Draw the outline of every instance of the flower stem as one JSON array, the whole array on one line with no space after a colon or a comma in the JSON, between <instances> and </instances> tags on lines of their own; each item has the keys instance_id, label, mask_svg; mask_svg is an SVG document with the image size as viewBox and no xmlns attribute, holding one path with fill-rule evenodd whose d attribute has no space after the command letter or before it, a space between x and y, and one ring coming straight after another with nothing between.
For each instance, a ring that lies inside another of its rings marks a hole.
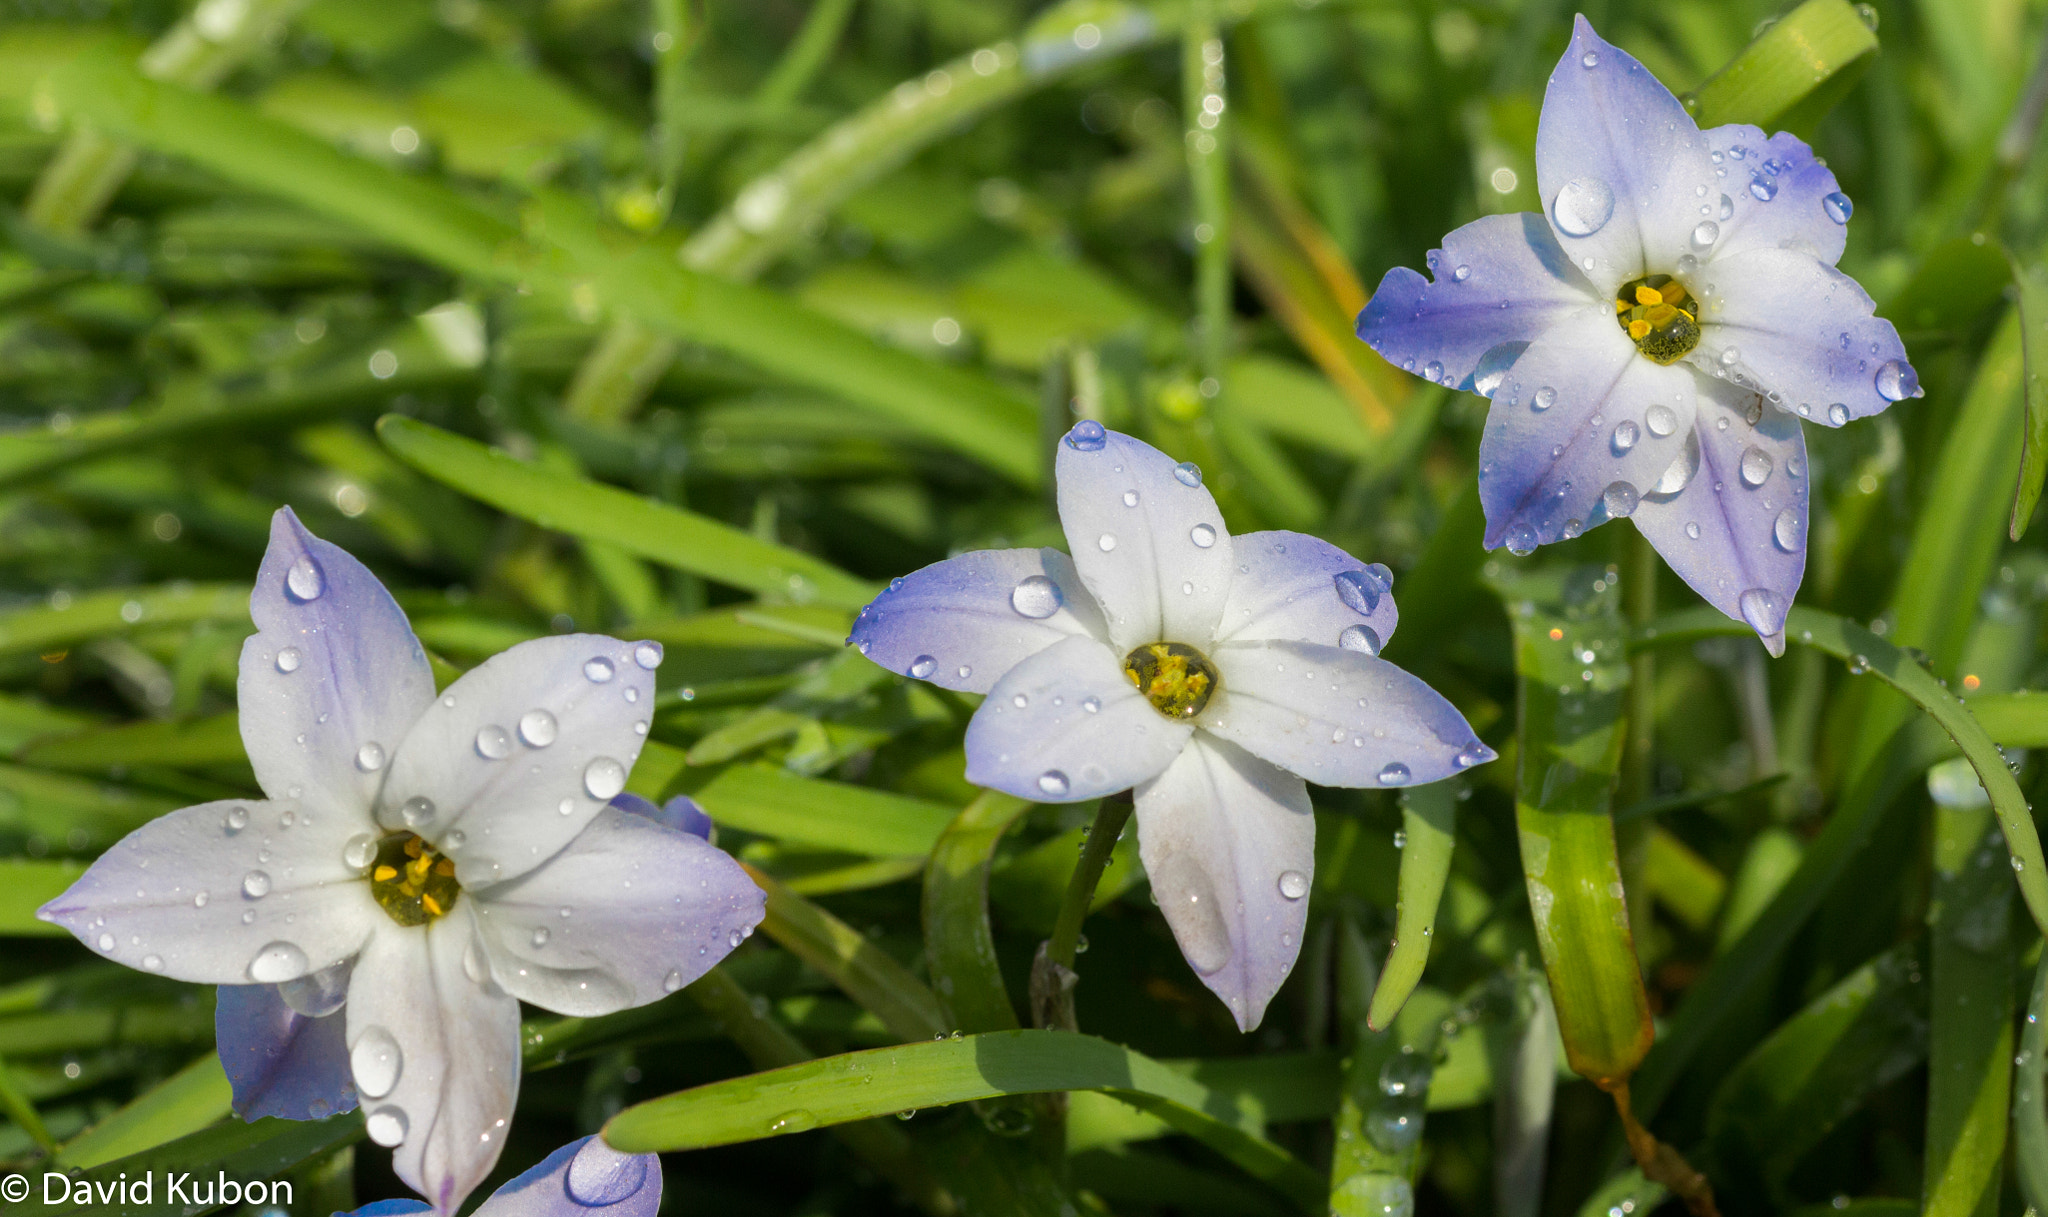
<instances>
[{"instance_id":1,"label":"flower stem","mask_svg":"<svg viewBox=\"0 0 2048 1217\"><path fill-rule=\"evenodd\" d=\"M1625 748L1620 770L1617 806L1632 807L1649 798L1654 787L1653 761L1655 704L1654 687L1654 658L1645 647L1631 656ZM1644 873L1654 821L1643 817L1616 825L1616 841L1632 935L1640 959L1647 945L1651 914L1649 894L1644 885ZM1624 609L1633 632L1639 631L1655 619L1658 556L1647 538L1638 530L1628 529L1623 546L1621 572Z\"/></svg>"},{"instance_id":2,"label":"flower stem","mask_svg":"<svg viewBox=\"0 0 2048 1217\"><path fill-rule=\"evenodd\" d=\"M1047 943L1046 954L1053 963L1071 969L1076 958L1081 926L1087 915L1102 873L1133 809L1131 792L1123 792L1103 798L1083 845L1079 861L1065 893L1052 936Z\"/></svg>"}]
</instances>

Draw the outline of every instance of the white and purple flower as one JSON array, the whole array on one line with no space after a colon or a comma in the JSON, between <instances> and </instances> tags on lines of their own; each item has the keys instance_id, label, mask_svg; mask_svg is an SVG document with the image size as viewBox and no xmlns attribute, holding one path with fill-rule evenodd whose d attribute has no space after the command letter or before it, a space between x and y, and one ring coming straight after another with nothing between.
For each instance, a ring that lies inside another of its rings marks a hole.
<instances>
[{"instance_id":1,"label":"white and purple flower","mask_svg":"<svg viewBox=\"0 0 2048 1217\"><path fill-rule=\"evenodd\" d=\"M1189 963L1247 1031L1255 1027L1299 953L1314 865L1314 823L1304 778L1329 786L1396 787L1442 778L1494 757L1449 701L1377 655L1397 624L1390 574L1311 536L1283 531L1231 537L1198 470L1132 438L1083 421L1063 439L1057 456L1058 508L1073 556L1049 548L970 552L897 580L859 615L850 641L881 666L955 690L986 695L966 732L967 780L1039 802L1073 802L1133 789L1141 855L1153 890Z\"/></svg>"},{"instance_id":2,"label":"white and purple flower","mask_svg":"<svg viewBox=\"0 0 2048 1217\"><path fill-rule=\"evenodd\" d=\"M656 1154L626 1154L612 1149L594 1135L570 1143L496 1190L476 1211L473 1217L656 1217L660 1207L662 1180L659 1158ZM412 1200L387 1200L372 1203L335 1217L408 1217L433 1211L429 1206Z\"/></svg>"},{"instance_id":3,"label":"white and purple flower","mask_svg":"<svg viewBox=\"0 0 2048 1217\"><path fill-rule=\"evenodd\" d=\"M1782 653L1784 621L1806 565L1809 476L1800 419L1837 427L1921 392L1897 332L1856 282L1836 269L1852 207L1831 173L1798 138L1736 123L1702 132L1680 102L1637 61L1598 37L1583 17L1549 82L1537 132L1536 165L1545 214L1492 215L1455 230L1428 259L1434 282L1404 267L1390 271L1357 322L1360 338L1403 369L1492 399L1479 457L1487 545L1524 553L1615 517L1631 517L1675 571L1712 604L1751 626L1774 653Z\"/></svg>"},{"instance_id":4,"label":"white and purple flower","mask_svg":"<svg viewBox=\"0 0 2048 1217\"><path fill-rule=\"evenodd\" d=\"M242 987L221 1004L222 1056L244 1114L314 1115L361 1099L371 1139L394 1148L395 1172L447 1215L494 1166L517 1098L520 1000L568 1015L597 1015L653 1001L698 977L748 934L764 913L764 896L732 858L657 818L613 808L649 728L659 645L571 634L526 642L478 666L437 697L429 664L402 611L372 574L345 551L309 535L287 508L278 512L250 605L257 631L243 646L239 680L241 736L266 800L228 799L171 812L127 836L38 914L113 960L185 981Z\"/></svg>"}]
</instances>

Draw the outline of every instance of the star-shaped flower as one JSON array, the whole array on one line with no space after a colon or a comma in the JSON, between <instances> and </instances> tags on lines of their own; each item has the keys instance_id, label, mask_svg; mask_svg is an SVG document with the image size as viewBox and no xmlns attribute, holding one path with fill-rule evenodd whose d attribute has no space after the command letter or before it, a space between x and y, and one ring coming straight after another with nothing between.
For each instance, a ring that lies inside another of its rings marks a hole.
<instances>
[{"instance_id":1,"label":"star-shaped flower","mask_svg":"<svg viewBox=\"0 0 2048 1217\"><path fill-rule=\"evenodd\" d=\"M1635 60L1599 38L1581 16L1571 45L1550 78L1536 138L1537 185L1547 213L1489 216L1454 231L1428 259L1434 282L1404 267L1389 272L1358 321L1359 336L1389 360L1426 378L1492 398L1480 453L1480 489L1488 523L1485 544L1524 553L1615 517L1631 517L1675 571L1710 603L1753 627L1775 654L1805 563L1809 482L1800 419L1837 427L1921 392L1898 335L1857 283L1836 269L1852 207L1830 171L1795 137L1738 124L1700 131L1681 103Z\"/></svg>"},{"instance_id":2,"label":"star-shaped flower","mask_svg":"<svg viewBox=\"0 0 2048 1217\"><path fill-rule=\"evenodd\" d=\"M448 1215L495 1164L519 1084L519 1001L586 1017L651 1002L693 980L743 939L764 914L764 896L734 861L695 835L606 805L622 788L647 732L660 646L571 634L526 642L484 663L437 696L429 664L402 611L372 574L345 551L309 535L288 509L279 511L250 604L257 631L243 646L239 680L241 736L266 800L228 799L171 812L127 836L39 914L113 960L194 983L278 987L237 996L221 1025L287 1039L297 1061L242 1056L224 1039L224 1064L249 1090L260 1080L279 1108L346 1104L332 1076L333 1022L342 1019L351 1076L373 1141L395 1148L395 1172Z\"/></svg>"},{"instance_id":3,"label":"star-shaped flower","mask_svg":"<svg viewBox=\"0 0 2048 1217\"><path fill-rule=\"evenodd\" d=\"M1199 471L1135 439L1083 421L1058 446L1058 507L1073 557L1050 548L970 552L899 579L859 615L850 641L882 666L949 688L987 695L966 730L967 780L1039 802L1073 802L1134 788L1140 852L1151 886L1188 961L1247 1031L1254 1028L1299 953L1313 871L1314 824L1304 778L1330 786L1395 787L1435 780L1494 757L1445 698L1377 655L1397 623L1389 573L1308 535L1275 531L1231 537Z\"/></svg>"},{"instance_id":4,"label":"star-shaped flower","mask_svg":"<svg viewBox=\"0 0 2048 1217\"><path fill-rule=\"evenodd\" d=\"M596 1136L573 1141L495 1191L476 1211L473 1217L654 1217L659 1212L662 1184L659 1156L654 1154L629 1155L612 1149ZM406 1217L434 1211L418 1201L388 1200L373 1203L335 1217Z\"/></svg>"}]
</instances>

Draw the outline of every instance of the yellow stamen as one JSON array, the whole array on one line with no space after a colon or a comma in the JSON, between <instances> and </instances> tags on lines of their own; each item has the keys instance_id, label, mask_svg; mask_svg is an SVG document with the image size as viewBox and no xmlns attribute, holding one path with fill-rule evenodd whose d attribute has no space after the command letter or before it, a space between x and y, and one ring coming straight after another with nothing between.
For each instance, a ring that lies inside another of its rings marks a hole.
<instances>
[{"instance_id":1,"label":"yellow stamen","mask_svg":"<svg viewBox=\"0 0 2048 1217\"><path fill-rule=\"evenodd\" d=\"M1644 284L1637 284L1634 292L1636 303L1640 305L1651 306L1663 303L1664 297L1657 289Z\"/></svg>"},{"instance_id":2,"label":"yellow stamen","mask_svg":"<svg viewBox=\"0 0 2048 1217\"><path fill-rule=\"evenodd\" d=\"M1646 320L1638 318L1628 322L1628 333L1631 339L1639 342L1649 334L1652 328L1651 324Z\"/></svg>"},{"instance_id":3,"label":"yellow stamen","mask_svg":"<svg viewBox=\"0 0 2048 1217\"><path fill-rule=\"evenodd\" d=\"M398 871L393 866L377 866L373 872L373 882L388 882L397 877Z\"/></svg>"}]
</instances>

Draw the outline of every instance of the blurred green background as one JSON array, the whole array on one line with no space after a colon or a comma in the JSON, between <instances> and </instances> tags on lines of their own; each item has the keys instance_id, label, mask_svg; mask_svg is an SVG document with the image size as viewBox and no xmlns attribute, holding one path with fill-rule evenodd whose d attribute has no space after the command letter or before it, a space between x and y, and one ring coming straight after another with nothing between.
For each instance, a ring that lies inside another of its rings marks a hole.
<instances>
[{"instance_id":1,"label":"blurred green background","mask_svg":"<svg viewBox=\"0 0 2048 1217\"><path fill-rule=\"evenodd\" d=\"M1525 560L1481 553L1473 477L1485 401L1401 375L1350 335L1371 285L1477 215L1536 209L1532 149L1544 78L1569 37L1572 9L1553 0L1251 0L1033 5L1009 0L203 0L0 0L0 950L0 1166L110 1163L150 1150L184 1163L221 1161L226 1086L210 1068L212 995L101 962L27 915L123 833L172 807L254 790L232 717L247 588L279 504L379 570L448 676L521 639L576 628L663 640L660 711L633 790L697 793L738 855L789 885L794 911L727 966L779 1043L816 1055L912 1039L873 986L954 1012L925 855L965 806L960 737L973 700L906 683L840 648L852 613L884 581L964 549L1063 543L1048 497L1053 440L1084 415L1201 463L1234 531L1307 530L1395 571L1404 625L1385 654L1443 690L1504 759L1469 776L1423 986L1384 1037L1357 1021L1392 932L1407 816L1388 792L1322 791L1312 941L1260 1030L1242 1037L1181 960L1123 842L1078 966L1080 1026L1202 1078L1251 1129L1340 1189L1380 1101L1357 1063L1407 1046L1436 1064L1423 1139L1376 1137L1418 1214L1645 1213L1664 1193L1628 1171L1611 1103L1564 1067L1547 1018L1514 823L1518 672L1508 608L1526 601L1615 641L1599 662L1623 670L1617 584L1634 532L1610 527ZM1614 808L1648 1004L1667 1038L1638 1079L1639 1111L1714 1182L1723 1212L2020 1213L2028 1161L2048 1162L2028 981L2041 948L2001 865L1972 882L1991 813L1952 746L1861 670L1797 645L1782 661L1707 626L1657 651ZM2020 693L2041 682L2042 533L2006 540L2029 390L2048 412L2048 193L2040 0L1890 0L1869 4L1588 0L1584 15L1714 121L1753 121L1811 139L1856 204L1843 263L1902 331L1928 395L1849 429L1808 428L1816 492L1803 604L1862 623L1963 696L2001 745L2048 744L2048 722ZM1048 1156L1018 1158L1017 1108L961 1105L883 1127L965 1212L1299 1212L1300 1197L1239 1172L1229 1153L1083 1093ZM684 995L588 1024L536 1014L505 1177L632 1103L762 1066L761 1044ZM819 1131L667 1158L668 1213L909 1212L903 1164L878 1169L876 1142ZM1018 1009L1092 807L1005 811L983 849L996 957ZM404 1193L347 1119L259 1144L327 1209ZM883 959L868 988L815 934L830 923ZM1668 614L1698 601L1666 572L1651 597ZM2029 792L2041 767L2008 753Z\"/></svg>"}]
</instances>

